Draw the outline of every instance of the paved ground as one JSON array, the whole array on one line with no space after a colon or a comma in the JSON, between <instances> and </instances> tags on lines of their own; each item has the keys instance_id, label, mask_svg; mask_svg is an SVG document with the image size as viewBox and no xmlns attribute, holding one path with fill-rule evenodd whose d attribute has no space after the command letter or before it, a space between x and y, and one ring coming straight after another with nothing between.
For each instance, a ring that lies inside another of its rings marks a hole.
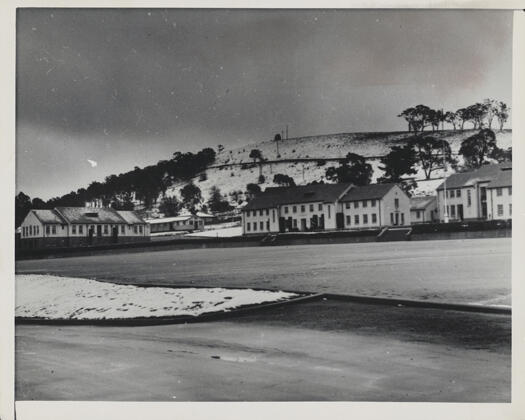
<instances>
[{"instance_id":1,"label":"paved ground","mask_svg":"<svg viewBox=\"0 0 525 420\"><path fill-rule=\"evenodd\" d=\"M279 247L259 247L179 250L114 254L16 262L17 273L33 272L85 277L121 282L157 283L183 285L247 287L399 297L445 301L496 304L510 304L511 278L511 238L506 238L373 243L310 245Z\"/></svg>"},{"instance_id":2,"label":"paved ground","mask_svg":"<svg viewBox=\"0 0 525 420\"><path fill-rule=\"evenodd\" d=\"M165 400L230 401L235 400L264 401L294 400L503 402L510 400L510 317L437 310L322 301L295 305L249 315L225 322L145 327L70 327L18 325L16 329L16 400Z\"/></svg>"}]
</instances>

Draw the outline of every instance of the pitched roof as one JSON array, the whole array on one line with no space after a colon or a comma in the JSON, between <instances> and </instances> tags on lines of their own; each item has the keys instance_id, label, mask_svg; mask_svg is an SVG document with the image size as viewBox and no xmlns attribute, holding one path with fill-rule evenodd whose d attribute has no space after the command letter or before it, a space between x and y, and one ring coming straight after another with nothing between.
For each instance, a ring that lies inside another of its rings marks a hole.
<instances>
[{"instance_id":1,"label":"pitched roof","mask_svg":"<svg viewBox=\"0 0 525 420\"><path fill-rule=\"evenodd\" d=\"M338 184L315 184L303 186L285 187L269 187L263 192L257 195L245 206L243 210L262 209L275 207L279 205L292 204L296 204L312 202L334 202L353 184L347 183L340 183Z\"/></svg>"},{"instance_id":2,"label":"pitched roof","mask_svg":"<svg viewBox=\"0 0 525 420\"><path fill-rule=\"evenodd\" d=\"M143 224L146 222L140 217L139 217L137 213L133 211L125 210L118 210L116 211L121 218L125 220L127 224Z\"/></svg>"},{"instance_id":3,"label":"pitched roof","mask_svg":"<svg viewBox=\"0 0 525 420\"><path fill-rule=\"evenodd\" d=\"M487 186L486 188L498 188L503 187L512 186L512 170L507 169L499 172L495 179L490 182Z\"/></svg>"},{"instance_id":4,"label":"pitched roof","mask_svg":"<svg viewBox=\"0 0 525 420\"><path fill-rule=\"evenodd\" d=\"M380 199L390 191L397 184L393 183L386 183L382 184L372 184L365 186L354 186L345 194L341 200L343 202L356 201L360 200L373 199Z\"/></svg>"},{"instance_id":5,"label":"pitched roof","mask_svg":"<svg viewBox=\"0 0 525 420\"><path fill-rule=\"evenodd\" d=\"M417 197L411 197L410 200L410 209L413 210L420 210L424 209L431 204L436 201L436 196L421 196Z\"/></svg>"},{"instance_id":6,"label":"pitched roof","mask_svg":"<svg viewBox=\"0 0 525 420\"><path fill-rule=\"evenodd\" d=\"M512 168L512 163L503 163L497 164L484 165L477 169L472 171L453 174L446 179L446 188L460 188L470 186L480 182L486 182L494 180L503 170L507 170ZM444 189L444 182L436 189L439 190Z\"/></svg>"},{"instance_id":7,"label":"pitched roof","mask_svg":"<svg viewBox=\"0 0 525 420\"><path fill-rule=\"evenodd\" d=\"M58 207L54 209L68 222L73 223L93 224L108 223L119 224L128 223L116 211L110 208L100 207L102 208L86 207Z\"/></svg>"},{"instance_id":8,"label":"pitched roof","mask_svg":"<svg viewBox=\"0 0 525 420\"><path fill-rule=\"evenodd\" d=\"M54 210L46 209L33 209L32 211L35 215L42 223L57 224L63 224L67 222Z\"/></svg>"}]
</instances>

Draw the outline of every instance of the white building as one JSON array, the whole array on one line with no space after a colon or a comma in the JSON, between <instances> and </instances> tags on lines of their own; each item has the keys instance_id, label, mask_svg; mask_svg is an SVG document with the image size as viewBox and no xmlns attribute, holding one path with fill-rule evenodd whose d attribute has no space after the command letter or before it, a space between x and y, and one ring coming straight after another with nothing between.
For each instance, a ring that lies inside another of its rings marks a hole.
<instances>
[{"instance_id":1,"label":"white building","mask_svg":"<svg viewBox=\"0 0 525 420\"><path fill-rule=\"evenodd\" d=\"M188 214L179 216L151 219L147 219L146 221L150 227L151 234L174 232L181 231L200 231L204 229L204 219L197 215Z\"/></svg>"},{"instance_id":2,"label":"white building","mask_svg":"<svg viewBox=\"0 0 525 420\"><path fill-rule=\"evenodd\" d=\"M149 226L134 211L119 211L109 208L79 207L58 207L53 209L36 209L30 210L21 225L20 243L22 247L30 248L51 247L70 247L111 243L117 243L141 241L149 240Z\"/></svg>"},{"instance_id":3,"label":"white building","mask_svg":"<svg viewBox=\"0 0 525 420\"><path fill-rule=\"evenodd\" d=\"M476 170L454 174L447 178L445 182L437 188L437 202L440 222L445 220L445 211L447 212L449 221L474 220L511 219L512 215L512 163L507 163L485 165Z\"/></svg>"},{"instance_id":4,"label":"white building","mask_svg":"<svg viewBox=\"0 0 525 420\"><path fill-rule=\"evenodd\" d=\"M410 204L411 222L412 224L425 223L437 222L439 218L437 206L437 196L426 196L410 197Z\"/></svg>"},{"instance_id":5,"label":"white building","mask_svg":"<svg viewBox=\"0 0 525 420\"><path fill-rule=\"evenodd\" d=\"M410 203L408 197L401 188L395 184L376 184L358 187L345 182L345 184L319 184L303 186L270 188L259 194L246 205L242 212L243 234L248 235L283 232L304 231L318 231L344 229L378 228L385 226L401 226L410 224Z\"/></svg>"}]
</instances>

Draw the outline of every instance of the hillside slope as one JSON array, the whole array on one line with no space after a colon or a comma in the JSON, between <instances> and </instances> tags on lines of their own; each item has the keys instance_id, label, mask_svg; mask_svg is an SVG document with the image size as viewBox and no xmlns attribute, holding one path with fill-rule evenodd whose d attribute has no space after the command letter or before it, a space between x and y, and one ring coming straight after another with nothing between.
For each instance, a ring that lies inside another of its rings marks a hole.
<instances>
[{"instance_id":1,"label":"hillside slope","mask_svg":"<svg viewBox=\"0 0 525 420\"><path fill-rule=\"evenodd\" d=\"M349 133L293 138L279 141L279 155L277 155L277 145L271 140L232 149L225 149L218 153L213 167L206 170L205 179L195 178L194 183L201 189L204 201L208 200L210 188L214 186L219 187L222 193L228 195L235 191L245 192L247 183L258 183L259 167L249 156L251 149L259 149L265 159L274 162L262 164L261 171L266 181L259 186L263 189L270 186L275 186L272 181L275 174L280 173L290 176L299 184L325 180L326 167L339 165L336 161L317 162L316 160L341 158L350 152L365 156L374 169L373 182L381 175L379 157L388 153L393 145L402 143L413 134L406 132L394 132L390 133ZM427 134L448 141L454 154L458 153L462 141L476 132L472 130L460 132L446 131ZM417 193L432 193L441 182L443 171L439 170L432 174L432 178L438 178L431 181L418 181ZM512 130L496 132L498 146L505 149L512 146ZM179 192L184 183L176 183L167 190L166 195L180 197ZM415 178L419 180L424 180L423 172L419 171ZM294 162L293 159L315 159L309 162ZM448 168L448 175L452 174L452 169ZM275 163L279 160L287 161Z\"/></svg>"}]
</instances>

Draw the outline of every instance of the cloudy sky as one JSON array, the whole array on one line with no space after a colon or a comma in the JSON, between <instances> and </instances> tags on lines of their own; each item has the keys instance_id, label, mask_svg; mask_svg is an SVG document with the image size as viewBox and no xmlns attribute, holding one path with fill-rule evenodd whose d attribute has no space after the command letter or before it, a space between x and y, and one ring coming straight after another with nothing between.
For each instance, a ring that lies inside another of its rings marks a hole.
<instances>
[{"instance_id":1,"label":"cloudy sky","mask_svg":"<svg viewBox=\"0 0 525 420\"><path fill-rule=\"evenodd\" d=\"M17 191L46 199L87 185L92 181L169 158L175 151L195 151L207 146L238 145L269 139L288 124L290 137L343 132L405 130L405 123L397 116L402 109L421 103L434 107L454 110L488 97L511 103L512 11L471 11L255 10L67 9L19 9L17 24Z\"/></svg>"}]
</instances>

